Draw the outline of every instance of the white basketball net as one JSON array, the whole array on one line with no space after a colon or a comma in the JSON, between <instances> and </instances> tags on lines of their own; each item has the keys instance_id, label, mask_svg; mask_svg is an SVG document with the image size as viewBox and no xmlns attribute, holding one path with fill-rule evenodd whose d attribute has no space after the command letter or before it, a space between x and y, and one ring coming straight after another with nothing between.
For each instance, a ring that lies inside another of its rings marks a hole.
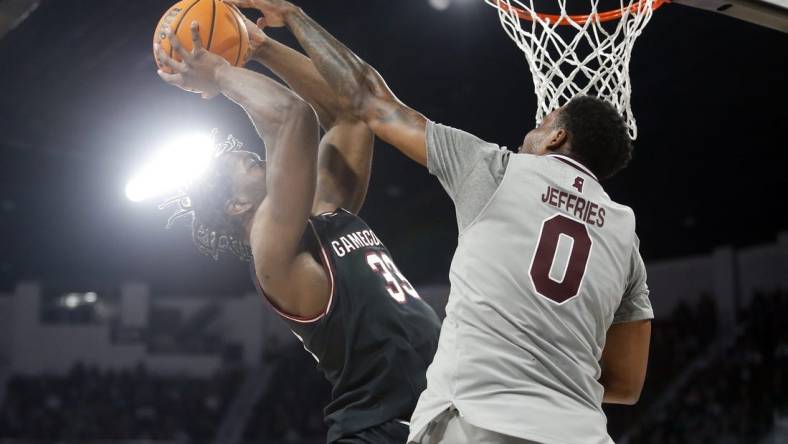
<instances>
[{"instance_id":1,"label":"white basketball net","mask_svg":"<svg viewBox=\"0 0 788 444\"><path fill-rule=\"evenodd\" d=\"M540 124L547 114L571 100L574 96L582 94L592 95L609 102L625 117L632 139L637 138L637 126L630 106L631 92L629 65L634 43L652 16L655 0L627 0L619 0L623 14L617 22L601 22L597 11L599 0L591 0L590 18L581 24L571 18L566 9L566 0L556 0L560 9L560 19L552 21L538 17L533 0L484 0L489 4L497 8L503 29L524 53L530 67L538 103L535 123ZM514 8L518 8L530 14L530 20L520 18ZM566 29L570 37L559 35L558 29Z\"/></svg>"}]
</instances>

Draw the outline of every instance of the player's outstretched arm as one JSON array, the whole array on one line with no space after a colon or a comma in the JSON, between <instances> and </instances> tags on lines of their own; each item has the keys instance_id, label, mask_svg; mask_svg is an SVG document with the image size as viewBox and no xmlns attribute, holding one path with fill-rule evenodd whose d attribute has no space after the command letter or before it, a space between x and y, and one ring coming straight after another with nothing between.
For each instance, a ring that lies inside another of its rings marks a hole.
<instances>
[{"instance_id":1,"label":"player's outstretched arm","mask_svg":"<svg viewBox=\"0 0 788 444\"><path fill-rule=\"evenodd\" d=\"M634 405L638 400L645 381L651 332L651 320L646 320L613 324L608 330L606 342L602 357L602 371L600 382L604 388L604 395L603 402L608 403Z\"/></svg>"},{"instance_id":2,"label":"player's outstretched arm","mask_svg":"<svg viewBox=\"0 0 788 444\"><path fill-rule=\"evenodd\" d=\"M265 35L258 25L247 19L246 22L253 48L252 58L270 69L301 97L312 105L316 111L321 125L327 132L321 141L318 159L318 183L312 212L317 214L334 210L340 206L356 214L361 208L367 192L371 171L374 137L368 126L340 106L339 100L334 91L317 70L311 60L299 52Z\"/></svg>"},{"instance_id":3,"label":"player's outstretched arm","mask_svg":"<svg viewBox=\"0 0 788 444\"><path fill-rule=\"evenodd\" d=\"M426 128L427 120L424 116L400 102L388 87L378 72L351 51L310 18L299 8L284 0L226 0L230 3L243 7L253 7L263 11L265 23L269 26L287 26L291 31L312 60L317 69L339 97L341 106L366 123L376 135L397 148L409 157L425 166L427 161L426 142Z\"/></svg>"},{"instance_id":4,"label":"player's outstretched arm","mask_svg":"<svg viewBox=\"0 0 788 444\"><path fill-rule=\"evenodd\" d=\"M309 105L276 81L246 69L232 67L222 58L206 51L201 47L197 25L193 22L192 31L194 50L190 52L184 50L174 35L170 34L169 39L183 61L178 63L158 49L160 60L175 72L171 74L158 72L165 81L186 90L200 93L206 98L221 93L242 107L250 117L266 146L266 197L252 217L250 225L250 242L255 262L256 273L263 288L283 310L296 315L311 316L325 309L329 290L328 278L320 265L307 253L302 252L300 246L314 198L317 170L318 125L315 113ZM246 212L252 204L247 203L229 203L228 211Z\"/></svg>"},{"instance_id":5,"label":"player's outstretched arm","mask_svg":"<svg viewBox=\"0 0 788 444\"><path fill-rule=\"evenodd\" d=\"M341 106L335 93L318 71L310 59L301 53L268 36L259 25L245 17L246 27L249 35L250 43L250 60L254 60L268 68L282 80L297 94L309 103L317 113L320 125L326 131L333 127L337 119L347 113ZM262 25L265 20L261 19L257 22Z\"/></svg>"}]
</instances>

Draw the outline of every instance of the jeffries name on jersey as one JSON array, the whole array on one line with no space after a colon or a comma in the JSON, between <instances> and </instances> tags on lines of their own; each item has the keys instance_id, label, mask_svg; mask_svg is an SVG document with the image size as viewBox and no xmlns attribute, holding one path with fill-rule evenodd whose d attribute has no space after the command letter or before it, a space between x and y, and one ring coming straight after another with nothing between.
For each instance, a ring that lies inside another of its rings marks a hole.
<instances>
[{"instance_id":1,"label":"jeffries name on jersey","mask_svg":"<svg viewBox=\"0 0 788 444\"><path fill-rule=\"evenodd\" d=\"M548 186L546 191L541 196L542 202L567 212L583 222L598 226L600 228L604 226L605 219L605 208L602 206L570 192L558 189L552 186Z\"/></svg>"}]
</instances>

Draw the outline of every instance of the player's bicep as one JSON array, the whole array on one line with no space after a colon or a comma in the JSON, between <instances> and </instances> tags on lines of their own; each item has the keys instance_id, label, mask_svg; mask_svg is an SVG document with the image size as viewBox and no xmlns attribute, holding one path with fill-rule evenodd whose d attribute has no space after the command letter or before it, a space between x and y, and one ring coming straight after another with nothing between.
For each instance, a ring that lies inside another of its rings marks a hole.
<instances>
[{"instance_id":1,"label":"player's bicep","mask_svg":"<svg viewBox=\"0 0 788 444\"><path fill-rule=\"evenodd\" d=\"M365 121L376 135L399 150L408 157L422 165L427 166L426 128L427 120L423 115L400 102L394 96L381 98L376 96L369 99L369 103L365 105Z\"/></svg>"},{"instance_id":2,"label":"player's bicep","mask_svg":"<svg viewBox=\"0 0 788 444\"><path fill-rule=\"evenodd\" d=\"M291 266L281 268L276 264L267 264L263 261L255 261L255 272L261 287L279 310L289 315L296 316L301 318L312 319L327 311L332 290L330 278L322 265L315 260L310 253L303 251L293 258Z\"/></svg>"},{"instance_id":3,"label":"player's bicep","mask_svg":"<svg viewBox=\"0 0 788 444\"><path fill-rule=\"evenodd\" d=\"M278 273L288 273L296 256L300 251L300 245L311 209L314 198L316 183L318 130L315 114L306 103L301 102L274 135L269 135L267 152L266 181L267 195L257 209L252 221L250 235L250 242L255 261L263 264Z\"/></svg>"},{"instance_id":4,"label":"player's bicep","mask_svg":"<svg viewBox=\"0 0 788 444\"><path fill-rule=\"evenodd\" d=\"M332 211L340 207L356 213L360 210L366 195L371 171L374 136L366 124L360 121L339 121L327 132L321 140L318 159L318 183L313 213L317 214Z\"/></svg>"},{"instance_id":5,"label":"player's bicep","mask_svg":"<svg viewBox=\"0 0 788 444\"><path fill-rule=\"evenodd\" d=\"M291 259L300 242L304 227L310 214L315 192L317 175L317 158L318 128L315 113L308 104L301 102L299 108L277 132L275 140L266 142L276 144L272 149L267 149L266 179L267 195L260 209L265 207L265 211L258 211L253 226L262 225L255 230L267 236L274 232L284 249L289 250ZM266 251L262 251L267 256L271 254Z\"/></svg>"},{"instance_id":6,"label":"player's bicep","mask_svg":"<svg viewBox=\"0 0 788 444\"><path fill-rule=\"evenodd\" d=\"M607 337L601 360L602 370L600 381L605 389L604 402L610 403L633 404L638 400L645 381L651 333L651 320L641 320L632 322L625 322L611 325L607 333Z\"/></svg>"},{"instance_id":7,"label":"player's bicep","mask_svg":"<svg viewBox=\"0 0 788 444\"><path fill-rule=\"evenodd\" d=\"M255 274L261 287L265 293L280 310L290 315L307 318L315 317L320 310L326 307L329 293L329 279L324 270L311 255L303 249L302 239L311 228L308 221L308 214L303 216L299 221L289 220L287 216L276 213L281 206L276 207L271 199L266 198L256 213L252 229L251 244L254 261Z\"/></svg>"}]
</instances>

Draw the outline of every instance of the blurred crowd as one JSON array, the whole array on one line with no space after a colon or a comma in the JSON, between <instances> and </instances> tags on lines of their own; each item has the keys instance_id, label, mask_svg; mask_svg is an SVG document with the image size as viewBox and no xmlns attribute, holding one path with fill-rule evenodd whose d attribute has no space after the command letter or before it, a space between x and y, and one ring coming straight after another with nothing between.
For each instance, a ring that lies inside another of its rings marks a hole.
<instances>
[{"instance_id":1,"label":"blurred crowd","mask_svg":"<svg viewBox=\"0 0 788 444\"><path fill-rule=\"evenodd\" d=\"M738 313L741 329L734 343L715 358L707 362L681 387L677 396L655 414L643 419L630 442L648 444L696 444L706 443L729 444L750 444L759 442L772 429L776 418L788 416L788 321L788 291L774 291L755 295L750 305Z\"/></svg>"},{"instance_id":2,"label":"blurred crowd","mask_svg":"<svg viewBox=\"0 0 788 444\"><path fill-rule=\"evenodd\" d=\"M687 444L704 443L736 444L753 443L771 429L775 417L788 414L788 291L755 294L751 303L737 313L739 329L732 345L714 358L705 360L671 400L655 413L653 403L686 371L689 364L704 355L718 335L719 319L713 297L705 294L692 304L681 303L668 318L655 320L646 388L637 406L606 406L611 434L616 440L629 430L631 443ZM184 444L213 442L228 406L240 388L244 375L242 371L224 371L209 378L153 375L143 366L121 371L102 370L77 364L67 375L14 376L10 379L0 414L0 438L20 438L50 442L63 441L78 442L93 439L140 439L163 440ZM268 347L264 362L273 369L271 382L258 400L245 426L243 441L276 444L315 444L324 442L326 430L322 410L330 398L330 387L317 370L315 360L298 345Z\"/></svg>"},{"instance_id":3,"label":"blurred crowd","mask_svg":"<svg viewBox=\"0 0 788 444\"><path fill-rule=\"evenodd\" d=\"M695 303L679 302L668 317L655 319L652 324L652 331L646 383L637 406L604 405L608 418L608 428L612 438L617 438L629 429L633 423L637 423L652 404L679 375L686 370L687 366L706 349L717 336L718 318L717 306L713 297L703 293Z\"/></svg>"},{"instance_id":4,"label":"blurred crowd","mask_svg":"<svg viewBox=\"0 0 788 444\"><path fill-rule=\"evenodd\" d=\"M327 429L323 422L323 408L330 400L330 386L316 367L317 361L300 346L288 346L268 352L265 361L276 367L271 379L272 383L256 405L246 427L244 435L245 442L252 443L263 442L273 444L321 444L325 443Z\"/></svg>"},{"instance_id":5,"label":"blurred crowd","mask_svg":"<svg viewBox=\"0 0 788 444\"><path fill-rule=\"evenodd\" d=\"M95 368L76 365L67 375L15 376L9 381L4 402L0 411L0 438L20 438L52 442L63 441L78 442L93 439L129 439L172 440L178 442L208 442L213 440L227 405L236 392L242 375L234 372L221 373L209 378L197 378L183 375L171 376L153 375L143 366L121 371L101 371Z\"/></svg>"}]
</instances>

